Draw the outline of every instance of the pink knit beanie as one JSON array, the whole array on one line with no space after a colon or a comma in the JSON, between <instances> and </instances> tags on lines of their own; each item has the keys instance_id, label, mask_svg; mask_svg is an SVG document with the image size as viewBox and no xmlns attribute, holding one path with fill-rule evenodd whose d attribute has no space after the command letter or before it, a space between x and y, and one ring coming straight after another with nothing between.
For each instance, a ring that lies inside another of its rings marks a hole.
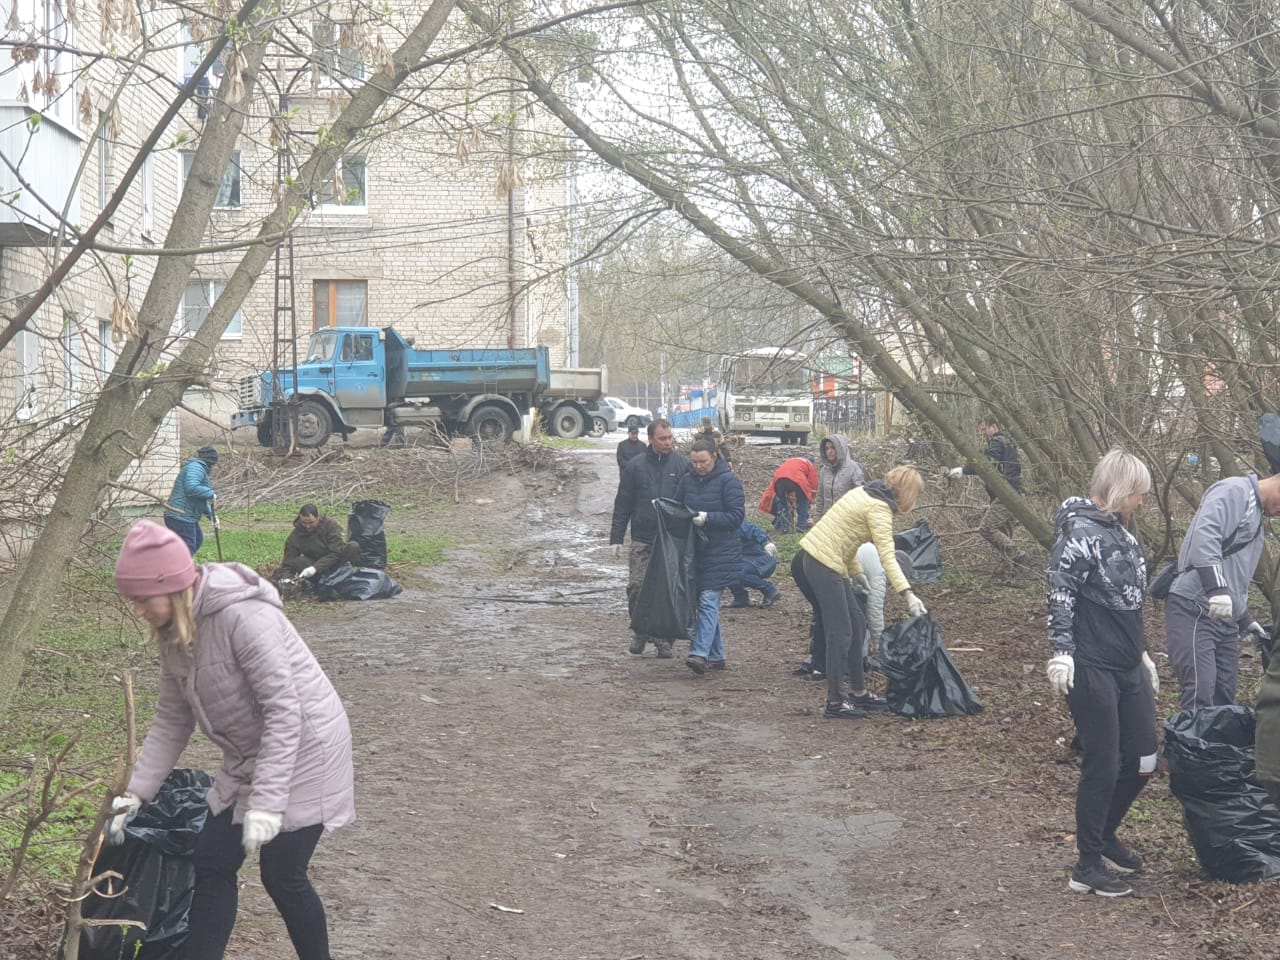
<instances>
[{"instance_id":1,"label":"pink knit beanie","mask_svg":"<svg viewBox=\"0 0 1280 960\"><path fill-rule=\"evenodd\" d=\"M130 599L142 599L181 592L196 581L196 572L190 551L182 539L170 530L151 521L144 520L136 524L126 536L115 569L115 580L119 594Z\"/></svg>"}]
</instances>

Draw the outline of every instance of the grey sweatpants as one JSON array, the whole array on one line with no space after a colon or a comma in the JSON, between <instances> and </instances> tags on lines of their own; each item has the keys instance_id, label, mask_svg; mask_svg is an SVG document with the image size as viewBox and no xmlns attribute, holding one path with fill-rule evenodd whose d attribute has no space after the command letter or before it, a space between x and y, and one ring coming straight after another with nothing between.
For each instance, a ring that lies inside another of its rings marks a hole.
<instances>
[{"instance_id":1,"label":"grey sweatpants","mask_svg":"<svg viewBox=\"0 0 1280 960\"><path fill-rule=\"evenodd\" d=\"M1167 598L1165 610L1166 648L1172 669L1179 682L1179 709L1187 710L1201 707L1227 705L1235 702L1239 671L1240 629L1236 620L1212 620L1202 604L1171 593Z\"/></svg>"}]
</instances>

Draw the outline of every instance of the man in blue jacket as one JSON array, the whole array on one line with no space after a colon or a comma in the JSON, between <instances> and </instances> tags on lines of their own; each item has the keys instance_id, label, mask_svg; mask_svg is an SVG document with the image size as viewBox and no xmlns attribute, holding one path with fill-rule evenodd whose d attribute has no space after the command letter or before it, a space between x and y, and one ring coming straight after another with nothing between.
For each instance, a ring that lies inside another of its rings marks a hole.
<instances>
[{"instance_id":1,"label":"man in blue jacket","mask_svg":"<svg viewBox=\"0 0 1280 960\"><path fill-rule=\"evenodd\" d=\"M714 440L700 439L693 445L690 455L690 471L680 481L676 497L693 513L691 522L702 531L696 541L695 572L698 603L695 634L685 664L696 674L702 675L707 669L725 669L726 658L719 615L722 592L737 583L743 564L740 527L745 517L745 497L742 483L718 454Z\"/></svg>"},{"instance_id":2,"label":"man in blue jacket","mask_svg":"<svg viewBox=\"0 0 1280 960\"><path fill-rule=\"evenodd\" d=\"M663 418L648 423L649 446L644 453L629 460L623 468L613 510L610 541L619 555L629 526L631 534L628 570L627 596L629 613L633 612L651 555L658 522L652 502L657 498L675 499L680 479L688 472L689 462L685 455L675 450L674 434L670 423ZM671 640L634 633L629 647L630 653L641 656L651 639L660 658L672 658Z\"/></svg>"},{"instance_id":3,"label":"man in blue jacket","mask_svg":"<svg viewBox=\"0 0 1280 960\"><path fill-rule=\"evenodd\" d=\"M751 606L748 588L759 590L762 594L761 607L766 608L773 606L780 596L780 591L770 580L776 569L776 546L762 527L743 519L739 532L742 545L743 563L738 581L730 587L733 598L732 608L745 608Z\"/></svg>"},{"instance_id":4,"label":"man in blue jacket","mask_svg":"<svg viewBox=\"0 0 1280 960\"><path fill-rule=\"evenodd\" d=\"M204 540L199 520L206 515L213 520L215 528L219 526L213 506L216 495L211 485L211 473L219 458L218 451L212 446L202 446L196 456L186 462L180 470L165 508L164 523L185 542L193 557Z\"/></svg>"}]
</instances>

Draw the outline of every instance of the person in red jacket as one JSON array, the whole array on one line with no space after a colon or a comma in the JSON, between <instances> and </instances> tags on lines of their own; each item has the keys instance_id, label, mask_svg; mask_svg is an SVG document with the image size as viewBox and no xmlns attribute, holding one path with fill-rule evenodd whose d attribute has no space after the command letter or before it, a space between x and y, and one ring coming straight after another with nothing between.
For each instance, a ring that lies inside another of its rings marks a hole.
<instances>
[{"instance_id":1,"label":"person in red jacket","mask_svg":"<svg viewBox=\"0 0 1280 960\"><path fill-rule=\"evenodd\" d=\"M784 533L791 532L794 518L795 530L800 531L808 530L810 505L817 493L819 481L817 467L809 458L795 457L783 461L776 470L758 505L759 511L772 514L774 528Z\"/></svg>"}]
</instances>

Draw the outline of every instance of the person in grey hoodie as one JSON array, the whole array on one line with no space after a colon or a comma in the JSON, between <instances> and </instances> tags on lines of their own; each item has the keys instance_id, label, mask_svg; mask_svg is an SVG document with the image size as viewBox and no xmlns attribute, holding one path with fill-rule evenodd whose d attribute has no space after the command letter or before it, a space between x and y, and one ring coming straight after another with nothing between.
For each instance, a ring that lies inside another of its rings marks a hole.
<instances>
[{"instance_id":1,"label":"person in grey hoodie","mask_svg":"<svg viewBox=\"0 0 1280 960\"><path fill-rule=\"evenodd\" d=\"M850 455L847 440L841 435L828 435L820 441L818 470L819 480L812 522L816 523L827 509L848 491L865 483L864 470Z\"/></svg>"},{"instance_id":2,"label":"person in grey hoodie","mask_svg":"<svg viewBox=\"0 0 1280 960\"><path fill-rule=\"evenodd\" d=\"M348 824L355 819L351 731L341 699L284 612L274 586L237 562L196 566L178 534L145 520L128 531L115 570L116 589L151 628L160 655L160 687L153 723L144 740L126 792L114 799L115 814L107 827L107 842L123 843L127 822L155 796L197 727L222 751L222 765L207 796L209 811L192 855L195 877L184 956L188 960L221 960L234 925L237 909L238 871L247 855L258 853L263 885L280 912L299 960L330 960L325 910L308 877L309 862L322 833Z\"/></svg>"},{"instance_id":3,"label":"person in grey hoodie","mask_svg":"<svg viewBox=\"0 0 1280 960\"><path fill-rule=\"evenodd\" d=\"M1236 697L1241 633L1262 634L1262 629L1248 612L1248 589L1262 553L1264 518L1280 515L1280 474L1260 480L1253 474L1246 477L1228 477L1213 484L1204 494L1181 545L1177 561L1178 573L1170 588L1165 607L1166 648L1172 669L1179 682L1179 701L1181 710L1234 703Z\"/></svg>"}]
</instances>

